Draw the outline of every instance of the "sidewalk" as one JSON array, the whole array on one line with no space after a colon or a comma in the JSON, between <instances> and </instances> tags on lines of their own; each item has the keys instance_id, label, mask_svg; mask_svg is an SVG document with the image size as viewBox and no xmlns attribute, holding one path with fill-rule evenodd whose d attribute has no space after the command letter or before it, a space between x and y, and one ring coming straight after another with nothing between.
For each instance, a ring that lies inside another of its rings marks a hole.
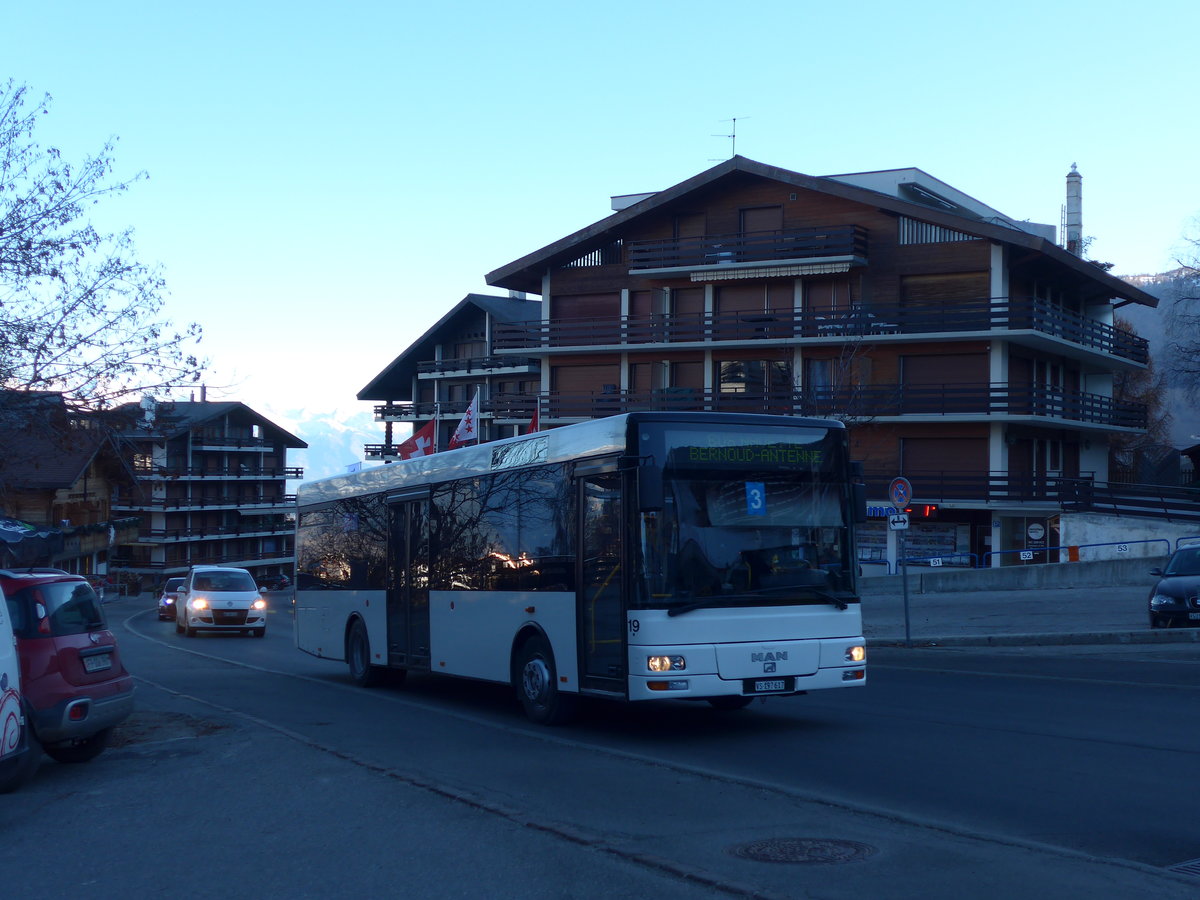
<instances>
[{"instance_id":1,"label":"sidewalk","mask_svg":"<svg viewBox=\"0 0 1200 900\"><path fill-rule=\"evenodd\" d=\"M1147 597L1155 579L1148 575L1136 582L1114 585L1001 590L977 590L965 588L934 593L918 593L918 581L910 577L908 603L908 633L915 646L1037 646L1079 644L1116 644L1174 642L1200 642L1200 629L1151 629L1148 622ZM903 588L899 579L861 581L864 634L874 645L903 645L906 636Z\"/></svg>"}]
</instances>

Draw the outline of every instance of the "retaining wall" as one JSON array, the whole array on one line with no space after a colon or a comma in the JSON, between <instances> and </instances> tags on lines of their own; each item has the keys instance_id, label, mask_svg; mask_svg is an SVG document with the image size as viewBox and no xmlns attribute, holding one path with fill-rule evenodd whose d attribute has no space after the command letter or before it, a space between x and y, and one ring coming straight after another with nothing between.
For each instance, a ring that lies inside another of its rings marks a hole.
<instances>
[{"instance_id":1,"label":"retaining wall","mask_svg":"<svg viewBox=\"0 0 1200 900\"><path fill-rule=\"evenodd\" d=\"M936 593L974 591L1035 590L1061 588L1128 586L1149 589L1154 579L1148 571L1165 563L1166 556L1116 559L1088 562L1052 563L982 569L954 569L911 566L908 573L908 589L910 593ZM859 579L860 590L863 595L898 594L903 591L900 574Z\"/></svg>"}]
</instances>

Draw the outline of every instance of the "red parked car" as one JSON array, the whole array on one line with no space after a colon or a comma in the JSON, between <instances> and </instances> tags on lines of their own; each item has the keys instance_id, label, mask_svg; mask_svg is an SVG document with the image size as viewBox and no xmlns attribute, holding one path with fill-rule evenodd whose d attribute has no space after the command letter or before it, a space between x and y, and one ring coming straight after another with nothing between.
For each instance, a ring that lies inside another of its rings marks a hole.
<instances>
[{"instance_id":1,"label":"red parked car","mask_svg":"<svg viewBox=\"0 0 1200 900\"><path fill-rule=\"evenodd\" d=\"M0 569L0 589L7 603L7 611L16 640L26 720L29 726L29 745L36 753L39 747L52 758L63 763L85 762L99 755L107 745L113 727L127 718L133 710L134 687L132 678L123 665L116 640L106 624L102 602L86 578L53 568Z\"/></svg>"}]
</instances>

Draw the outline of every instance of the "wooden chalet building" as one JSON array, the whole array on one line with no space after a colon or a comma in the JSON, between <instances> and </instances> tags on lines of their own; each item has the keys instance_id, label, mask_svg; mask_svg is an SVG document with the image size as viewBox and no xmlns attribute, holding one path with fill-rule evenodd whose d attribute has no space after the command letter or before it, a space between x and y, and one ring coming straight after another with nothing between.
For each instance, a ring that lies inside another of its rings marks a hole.
<instances>
[{"instance_id":1,"label":"wooden chalet building","mask_svg":"<svg viewBox=\"0 0 1200 900\"><path fill-rule=\"evenodd\" d=\"M1057 515L1081 492L1108 479L1108 437L1145 430L1147 410L1113 398L1114 374L1148 365L1147 342L1114 327L1114 311L1126 304L1157 305L1155 298L1080 257L1079 175L1068 175L1068 247L1057 246L1054 227L1015 221L916 168L815 178L737 156L677 185L655 193L614 198L612 215L488 274L487 283L542 302L516 301L528 315L486 315L486 328L444 318L358 396L383 401L376 416L387 423L427 421L436 384L466 375L445 360L479 356L488 362L469 379L483 386L484 440L513 434L538 409L542 428L639 409L706 409L836 417L850 425L853 455L865 464L875 521L861 536L864 562L887 557L886 488L893 476L905 475L915 488L907 554L975 565L991 550L1056 547ZM395 458L389 429L388 443L372 449L374 458Z\"/></svg>"},{"instance_id":2,"label":"wooden chalet building","mask_svg":"<svg viewBox=\"0 0 1200 900\"><path fill-rule=\"evenodd\" d=\"M287 466L287 450L307 448L307 444L240 402L209 402L205 400L124 406L108 416L135 481L111 500L114 510L141 518L139 541L111 563L127 574L154 579L183 575L192 564L217 564L246 568L258 579L281 573L291 575L294 565L294 495L287 493L287 481L302 479L303 468Z\"/></svg>"}]
</instances>

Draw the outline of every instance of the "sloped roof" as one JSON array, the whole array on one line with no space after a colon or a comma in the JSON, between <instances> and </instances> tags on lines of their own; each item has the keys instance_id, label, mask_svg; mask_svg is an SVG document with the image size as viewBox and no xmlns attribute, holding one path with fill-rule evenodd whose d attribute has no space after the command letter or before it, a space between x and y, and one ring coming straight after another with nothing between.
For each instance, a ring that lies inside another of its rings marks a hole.
<instances>
[{"instance_id":1,"label":"sloped roof","mask_svg":"<svg viewBox=\"0 0 1200 900\"><path fill-rule=\"evenodd\" d=\"M1157 306L1157 299L1040 236L1008 226L958 214L831 178L805 175L738 156L734 156L693 177L652 195L591 225L489 273L486 278L489 284L511 289L539 293L545 271L565 264L618 238L632 221L669 206L701 189L708 189L720 181L752 176L773 180L798 188L839 198L1040 253L1093 281L1112 296L1151 307Z\"/></svg>"},{"instance_id":2,"label":"sloped roof","mask_svg":"<svg viewBox=\"0 0 1200 900\"><path fill-rule=\"evenodd\" d=\"M156 408L152 427L145 432L169 439L185 433L196 426L232 414L248 417L252 423L281 436L286 447L298 449L307 448L307 443L285 430L240 401L176 401L160 403ZM141 421L144 410L137 404L125 404L116 410L128 421Z\"/></svg>"},{"instance_id":3,"label":"sloped roof","mask_svg":"<svg viewBox=\"0 0 1200 900\"><path fill-rule=\"evenodd\" d=\"M408 389L419 361L433 359L433 346L443 339L444 330L469 310L482 310L493 322L506 323L524 322L539 318L541 312L540 301L471 293L467 295L398 356L355 395L360 400L382 400L397 399L396 389Z\"/></svg>"},{"instance_id":4,"label":"sloped roof","mask_svg":"<svg viewBox=\"0 0 1200 900\"><path fill-rule=\"evenodd\" d=\"M55 490L69 488L81 478L93 460L110 443L103 429L75 429L65 432L54 429L40 429L32 427L9 435L8 446L4 454L0 456L0 479L11 488L22 490Z\"/></svg>"}]
</instances>

